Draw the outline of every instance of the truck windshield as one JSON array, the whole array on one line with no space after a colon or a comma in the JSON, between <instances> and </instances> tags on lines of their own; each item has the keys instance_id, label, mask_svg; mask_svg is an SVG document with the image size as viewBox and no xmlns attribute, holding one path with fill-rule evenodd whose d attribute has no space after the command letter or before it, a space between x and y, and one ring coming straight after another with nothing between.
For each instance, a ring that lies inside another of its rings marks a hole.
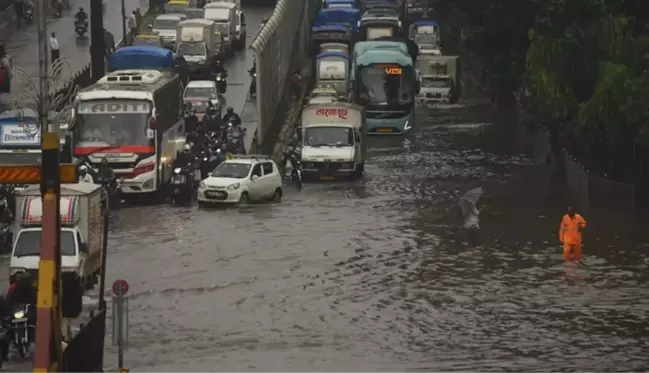
<instances>
[{"instance_id":1,"label":"truck windshield","mask_svg":"<svg viewBox=\"0 0 649 373\"><path fill-rule=\"evenodd\" d=\"M146 101L134 101L108 100L106 101L93 101L79 103L77 110L77 129L79 136L78 146L149 146L150 141L147 135L148 121L151 110L151 103Z\"/></svg>"},{"instance_id":2,"label":"truck windshield","mask_svg":"<svg viewBox=\"0 0 649 373\"><path fill-rule=\"evenodd\" d=\"M444 77L423 77L422 80L422 87L427 88L450 88L450 78Z\"/></svg>"},{"instance_id":3,"label":"truck windshield","mask_svg":"<svg viewBox=\"0 0 649 373\"><path fill-rule=\"evenodd\" d=\"M419 45L437 45L437 37L433 34L419 34L421 35L416 35L414 39L415 43Z\"/></svg>"},{"instance_id":4,"label":"truck windshield","mask_svg":"<svg viewBox=\"0 0 649 373\"><path fill-rule=\"evenodd\" d=\"M224 35L229 35L229 24L227 23L216 23L216 29Z\"/></svg>"},{"instance_id":5,"label":"truck windshield","mask_svg":"<svg viewBox=\"0 0 649 373\"><path fill-rule=\"evenodd\" d=\"M179 44L177 49L177 53L184 56L206 56L207 54L206 47L204 43L183 43L185 42Z\"/></svg>"},{"instance_id":6,"label":"truck windshield","mask_svg":"<svg viewBox=\"0 0 649 373\"><path fill-rule=\"evenodd\" d=\"M21 231L16 242L14 254L15 257L34 256L39 256L41 249L41 231L33 230L35 231ZM61 231L61 254L64 256L73 256L77 253L75 240L73 232L67 231Z\"/></svg>"},{"instance_id":7,"label":"truck windshield","mask_svg":"<svg viewBox=\"0 0 649 373\"><path fill-rule=\"evenodd\" d=\"M315 127L311 128L307 128L304 137L304 145L307 146L352 146L354 145L354 136L351 128L339 127Z\"/></svg>"},{"instance_id":8,"label":"truck windshield","mask_svg":"<svg viewBox=\"0 0 649 373\"><path fill-rule=\"evenodd\" d=\"M362 104L365 105L384 108L392 108L413 104L416 85L416 76L413 68L389 65L383 65L381 66L365 66L360 68L359 79L358 78L359 88L358 95Z\"/></svg>"},{"instance_id":9,"label":"truck windshield","mask_svg":"<svg viewBox=\"0 0 649 373\"><path fill-rule=\"evenodd\" d=\"M214 87L195 87L190 86L186 88L184 97L188 97L203 98L216 99L217 97L216 91Z\"/></svg>"},{"instance_id":10,"label":"truck windshield","mask_svg":"<svg viewBox=\"0 0 649 373\"><path fill-rule=\"evenodd\" d=\"M152 27L154 29L171 29L175 30L177 25L181 21L174 19L156 19L153 24Z\"/></svg>"}]
</instances>

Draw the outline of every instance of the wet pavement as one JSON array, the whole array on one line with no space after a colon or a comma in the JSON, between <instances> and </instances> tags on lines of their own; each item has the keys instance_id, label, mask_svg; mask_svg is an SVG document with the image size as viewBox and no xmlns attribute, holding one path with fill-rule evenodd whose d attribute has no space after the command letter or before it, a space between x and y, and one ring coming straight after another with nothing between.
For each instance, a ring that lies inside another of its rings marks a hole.
<instances>
[{"instance_id":1,"label":"wet pavement","mask_svg":"<svg viewBox=\"0 0 649 373\"><path fill-rule=\"evenodd\" d=\"M514 117L494 114L488 104L468 104L420 109L418 127L410 137L371 138L365 179L354 182L308 184L301 192L288 190L282 204L266 204L237 209L203 209L162 205L126 208L116 214L110 237L109 282L122 277L131 283L131 336L125 365L132 370L179 371L236 371L509 370L628 370L646 368L646 320L649 284L646 221L604 211L583 211L590 224L586 240L584 265L563 264L557 238L558 223L569 199L546 179L544 168L525 154L512 128ZM479 185L487 191L479 206L482 210L482 245L468 245L457 203L459 195ZM116 360L114 348L108 348L107 366Z\"/></svg>"},{"instance_id":2,"label":"wet pavement","mask_svg":"<svg viewBox=\"0 0 649 373\"><path fill-rule=\"evenodd\" d=\"M74 30L74 15L81 6L89 13L89 1L71 0L71 9L64 11L62 18L56 19L48 19L47 26L48 41L50 32L55 32L60 46L60 56L66 58L67 63L64 68L61 79L76 75L90 63L90 54L89 50L90 42L89 34L84 38L77 37ZM13 32L12 36L5 38L7 51L12 57L14 66L21 68L34 82L36 89L38 89L38 57L39 53L37 28L35 23L29 26ZM119 1L105 1L104 24L106 29L114 35L116 43L122 40L122 24L121 5ZM125 0L125 10L128 15L138 6L143 11L148 8L148 0ZM0 99L2 106L0 110L4 110L11 101L9 95L3 95ZM12 82L13 86L16 86L17 82ZM51 58L48 53L47 59Z\"/></svg>"}]
</instances>

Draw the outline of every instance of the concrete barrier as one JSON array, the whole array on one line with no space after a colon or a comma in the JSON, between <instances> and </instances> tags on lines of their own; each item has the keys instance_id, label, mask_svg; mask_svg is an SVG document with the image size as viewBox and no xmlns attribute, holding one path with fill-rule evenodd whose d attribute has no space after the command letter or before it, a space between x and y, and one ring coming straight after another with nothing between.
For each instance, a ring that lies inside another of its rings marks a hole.
<instances>
[{"instance_id":1,"label":"concrete barrier","mask_svg":"<svg viewBox=\"0 0 649 373\"><path fill-rule=\"evenodd\" d=\"M321 0L279 0L275 9L267 24L260 31L250 47L255 57L257 77L256 82L256 101L258 121L256 132L257 143L263 142L273 124L281 105L287 102L286 95L292 95L290 81L295 72L299 70L308 57L311 24L320 7Z\"/></svg>"}]
</instances>

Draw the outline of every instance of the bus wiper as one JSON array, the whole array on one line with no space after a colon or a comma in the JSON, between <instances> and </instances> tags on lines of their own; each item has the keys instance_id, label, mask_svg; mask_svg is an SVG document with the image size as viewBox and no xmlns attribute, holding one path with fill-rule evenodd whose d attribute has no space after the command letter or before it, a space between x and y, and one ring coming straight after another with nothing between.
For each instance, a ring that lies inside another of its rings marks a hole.
<instances>
[{"instance_id":1,"label":"bus wiper","mask_svg":"<svg viewBox=\"0 0 649 373\"><path fill-rule=\"evenodd\" d=\"M312 145L314 147L330 146L332 145L325 143L320 143Z\"/></svg>"}]
</instances>

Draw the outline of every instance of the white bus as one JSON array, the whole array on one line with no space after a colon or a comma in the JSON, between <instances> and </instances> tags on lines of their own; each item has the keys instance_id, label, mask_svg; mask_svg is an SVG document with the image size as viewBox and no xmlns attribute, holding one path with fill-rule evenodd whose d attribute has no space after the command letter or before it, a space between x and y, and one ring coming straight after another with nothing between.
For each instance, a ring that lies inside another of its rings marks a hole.
<instances>
[{"instance_id":1,"label":"white bus","mask_svg":"<svg viewBox=\"0 0 649 373\"><path fill-rule=\"evenodd\" d=\"M125 195L157 192L161 190L171 177L171 164L184 143L183 112L183 84L178 75L171 71L149 70L123 70L107 74L96 83L84 89L77 94L74 113L74 124L71 129L73 140L73 155L77 158L83 158L96 169L104 157L121 182L121 190Z\"/></svg>"}]
</instances>

